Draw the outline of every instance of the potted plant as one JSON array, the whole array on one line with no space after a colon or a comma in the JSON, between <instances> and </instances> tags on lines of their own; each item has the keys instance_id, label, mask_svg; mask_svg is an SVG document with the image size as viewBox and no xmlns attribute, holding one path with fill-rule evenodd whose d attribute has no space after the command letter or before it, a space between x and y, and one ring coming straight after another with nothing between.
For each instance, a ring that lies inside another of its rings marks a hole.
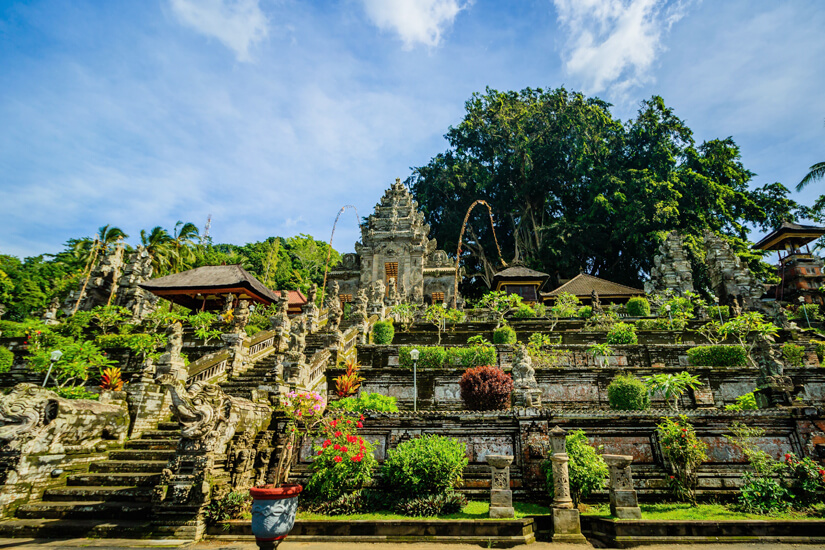
<instances>
[{"instance_id":1,"label":"potted plant","mask_svg":"<svg viewBox=\"0 0 825 550\"><path fill-rule=\"evenodd\" d=\"M609 344L605 343L593 344L588 348L588 352L593 356L597 366L602 367L606 366L608 362L608 356L612 355L613 351Z\"/></svg>"},{"instance_id":2,"label":"potted plant","mask_svg":"<svg viewBox=\"0 0 825 550\"><path fill-rule=\"evenodd\" d=\"M287 435L271 485L249 488L253 500L252 511L252 531L256 538L257 545L263 550L276 548L293 527L297 510L298 496L303 489L299 484L289 484L289 477L292 467L299 457L301 437L312 434L323 418L325 403L324 397L317 393L309 391L301 392L291 391L280 401L280 408L289 419L286 429Z\"/></svg>"}]
</instances>

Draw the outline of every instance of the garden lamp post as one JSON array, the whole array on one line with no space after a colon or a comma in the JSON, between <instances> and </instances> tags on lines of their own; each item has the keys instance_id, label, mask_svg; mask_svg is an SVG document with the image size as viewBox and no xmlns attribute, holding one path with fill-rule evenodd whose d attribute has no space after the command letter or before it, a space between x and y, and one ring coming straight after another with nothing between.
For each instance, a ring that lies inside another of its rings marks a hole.
<instances>
[{"instance_id":1,"label":"garden lamp post","mask_svg":"<svg viewBox=\"0 0 825 550\"><path fill-rule=\"evenodd\" d=\"M801 305L799 306L802 308L805 315L807 324L810 330L811 326L809 318L807 313L807 309L805 306L805 300L803 296L799 296L798 299Z\"/></svg>"},{"instance_id":2,"label":"garden lamp post","mask_svg":"<svg viewBox=\"0 0 825 550\"><path fill-rule=\"evenodd\" d=\"M444 315L442 316L441 323L441 328L442 332L446 332L446 313L448 308L448 304L445 300L443 303L442 301L442 307L444 311Z\"/></svg>"},{"instance_id":3,"label":"garden lamp post","mask_svg":"<svg viewBox=\"0 0 825 550\"><path fill-rule=\"evenodd\" d=\"M714 295L713 299L717 306L717 310L719 314L721 324L725 324L724 323L722 315L721 306L719 305L720 301L719 297Z\"/></svg>"},{"instance_id":4,"label":"garden lamp post","mask_svg":"<svg viewBox=\"0 0 825 550\"><path fill-rule=\"evenodd\" d=\"M669 326L672 330L672 321L671 306L672 305L668 304L664 306L668 314L669 318Z\"/></svg>"},{"instance_id":5,"label":"garden lamp post","mask_svg":"<svg viewBox=\"0 0 825 550\"><path fill-rule=\"evenodd\" d=\"M62 351L58 350L54 350L50 355L50 365L43 383L42 387L46 387L47 382L49 378L54 364L60 360L62 356Z\"/></svg>"},{"instance_id":6,"label":"garden lamp post","mask_svg":"<svg viewBox=\"0 0 825 550\"><path fill-rule=\"evenodd\" d=\"M418 362L420 352L416 347L410 351L410 356L413 361L413 373L414 395L414 412L417 412L417 360Z\"/></svg>"}]
</instances>

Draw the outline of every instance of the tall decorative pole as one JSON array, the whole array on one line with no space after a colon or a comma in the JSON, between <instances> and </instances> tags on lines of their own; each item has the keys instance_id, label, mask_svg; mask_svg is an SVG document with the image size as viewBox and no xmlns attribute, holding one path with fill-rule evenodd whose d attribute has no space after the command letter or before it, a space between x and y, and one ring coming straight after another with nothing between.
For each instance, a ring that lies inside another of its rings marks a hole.
<instances>
[{"instance_id":1,"label":"tall decorative pole","mask_svg":"<svg viewBox=\"0 0 825 550\"><path fill-rule=\"evenodd\" d=\"M325 293L327 280L328 269L331 256L332 244L336 226L340 216L348 207L355 211L357 226L360 230L360 224L357 209L354 205L344 205L339 211L334 222L329 243L325 265L324 279L323 282L321 298L321 304L324 304Z\"/></svg>"},{"instance_id":2,"label":"tall decorative pole","mask_svg":"<svg viewBox=\"0 0 825 550\"><path fill-rule=\"evenodd\" d=\"M483 200L476 200L471 204L466 213L461 227L457 249L455 267L454 285L453 304L454 310L457 306L458 282L459 266L460 258L463 236L470 213L477 204L481 204L487 207L489 214L491 226L500 261L506 265L502 257L501 252L495 231L492 210L489 204Z\"/></svg>"},{"instance_id":3,"label":"tall decorative pole","mask_svg":"<svg viewBox=\"0 0 825 550\"><path fill-rule=\"evenodd\" d=\"M554 491L554 499L552 504L554 533L552 538L552 542L587 543L586 539L581 533L581 525L579 511L573 507L573 503L570 492L568 466L569 458L566 452L566 431L557 425L549 434L552 454L550 458L552 464Z\"/></svg>"}]
</instances>

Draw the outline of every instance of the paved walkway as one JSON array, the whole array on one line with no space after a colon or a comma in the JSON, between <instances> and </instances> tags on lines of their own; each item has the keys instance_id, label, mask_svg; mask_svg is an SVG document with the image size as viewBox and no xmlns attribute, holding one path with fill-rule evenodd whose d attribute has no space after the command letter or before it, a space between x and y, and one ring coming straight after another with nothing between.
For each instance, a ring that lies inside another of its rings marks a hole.
<instances>
[{"instance_id":1,"label":"paved walkway","mask_svg":"<svg viewBox=\"0 0 825 550\"><path fill-rule=\"evenodd\" d=\"M44 550L92 548L98 550L107 550L180 548L182 550L257 550L257 546L252 542L203 541L195 543L186 541L119 539L81 539L59 540L25 539L0 539L0 550L24 549L29 550ZM483 547L477 545L421 543L331 543L291 542L287 540L279 546L277 550L346 550L353 548L360 550L478 550ZM735 543L725 544L657 545L638 547L642 550L804 550L820 548L818 545L758 543ZM517 549L534 550L589 550L590 546L538 542L532 545L516 547Z\"/></svg>"}]
</instances>

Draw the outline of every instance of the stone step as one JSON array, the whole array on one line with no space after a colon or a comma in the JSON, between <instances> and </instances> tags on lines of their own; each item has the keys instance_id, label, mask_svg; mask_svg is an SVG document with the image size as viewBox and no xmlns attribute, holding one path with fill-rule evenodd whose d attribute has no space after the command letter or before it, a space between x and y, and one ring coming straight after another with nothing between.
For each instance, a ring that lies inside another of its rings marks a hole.
<instances>
[{"instance_id":1,"label":"stone step","mask_svg":"<svg viewBox=\"0 0 825 550\"><path fill-rule=\"evenodd\" d=\"M89 468L89 472L116 472L131 473L146 472L159 473L167 466L168 460L143 460L139 461L133 460L126 461L118 460L106 460L92 463Z\"/></svg>"},{"instance_id":2,"label":"stone step","mask_svg":"<svg viewBox=\"0 0 825 550\"><path fill-rule=\"evenodd\" d=\"M160 483L161 475L158 473L94 473L74 474L67 476L66 482L66 486L126 486L153 487Z\"/></svg>"},{"instance_id":3,"label":"stone step","mask_svg":"<svg viewBox=\"0 0 825 550\"><path fill-rule=\"evenodd\" d=\"M20 519L95 519L128 517L132 519L144 518L150 515L152 506L150 502L110 501L49 501L22 505L17 509L16 517Z\"/></svg>"},{"instance_id":4,"label":"stone step","mask_svg":"<svg viewBox=\"0 0 825 550\"><path fill-rule=\"evenodd\" d=\"M90 520L34 519L17 519L0 521L0 537L7 538L49 538L58 539L81 538L145 538L151 531L151 523L143 521L129 521L125 520L109 521L102 519Z\"/></svg>"},{"instance_id":5,"label":"stone step","mask_svg":"<svg viewBox=\"0 0 825 550\"><path fill-rule=\"evenodd\" d=\"M175 450L178 439L141 439L127 441L124 446L125 449L159 450Z\"/></svg>"},{"instance_id":6,"label":"stone step","mask_svg":"<svg viewBox=\"0 0 825 550\"><path fill-rule=\"evenodd\" d=\"M82 487L72 486L45 489L42 502L66 501L108 501L151 502L153 487L115 486L88 486Z\"/></svg>"},{"instance_id":7,"label":"stone step","mask_svg":"<svg viewBox=\"0 0 825 550\"><path fill-rule=\"evenodd\" d=\"M169 439L176 440L180 438L181 433L179 427L174 430L148 430L142 433L141 437L135 440L149 439L156 440L165 439Z\"/></svg>"},{"instance_id":8,"label":"stone step","mask_svg":"<svg viewBox=\"0 0 825 550\"><path fill-rule=\"evenodd\" d=\"M180 425L175 421L170 421L166 422L160 422L158 425L158 430L169 431L180 431Z\"/></svg>"},{"instance_id":9,"label":"stone step","mask_svg":"<svg viewBox=\"0 0 825 550\"><path fill-rule=\"evenodd\" d=\"M135 449L112 451L109 454L109 460L118 461L152 461L169 460L174 457L175 453L174 448L166 450Z\"/></svg>"}]
</instances>

